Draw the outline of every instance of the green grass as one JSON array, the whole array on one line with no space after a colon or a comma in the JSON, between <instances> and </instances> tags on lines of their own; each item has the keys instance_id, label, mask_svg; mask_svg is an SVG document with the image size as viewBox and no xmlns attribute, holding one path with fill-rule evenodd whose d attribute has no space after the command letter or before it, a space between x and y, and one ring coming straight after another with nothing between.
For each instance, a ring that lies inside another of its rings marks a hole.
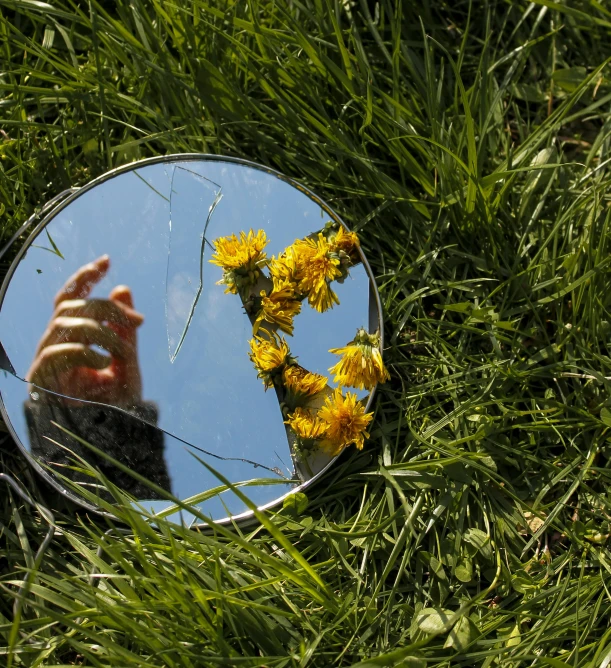
<instances>
[{"instance_id":1,"label":"green grass","mask_svg":"<svg viewBox=\"0 0 611 668\"><path fill-rule=\"evenodd\" d=\"M44 517L4 486L0 502L0 651L10 666L475 666L607 667L611 661L610 443L611 411L611 258L609 153L611 132L611 6L604 0L336 2L329 0L228 2L139 0L107 2L0 0L0 206L4 241L45 199L121 164L152 155L190 151L240 156L269 165L303 182L328 201L360 235L377 279L385 310L388 364L394 378L377 394L375 427L364 451L347 453L323 481L308 492L308 508L269 514L263 527L203 534L160 523L156 531L119 500L117 523L75 514L42 485L6 437L1 468L17 477L33 497L56 511L57 533L38 566L34 556L48 530ZM14 619L13 604L28 571L30 586Z\"/></svg>"}]
</instances>

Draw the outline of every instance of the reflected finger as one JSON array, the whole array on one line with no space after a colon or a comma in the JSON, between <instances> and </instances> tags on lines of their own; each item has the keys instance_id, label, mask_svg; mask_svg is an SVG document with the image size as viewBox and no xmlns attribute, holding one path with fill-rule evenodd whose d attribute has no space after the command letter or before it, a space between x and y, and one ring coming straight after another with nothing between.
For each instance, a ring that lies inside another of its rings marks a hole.
<instances>
[{"instance_id":1,"label":"reflected finger","mask_svg":"<svg viewBox=\"0 0 611 668\"><path fill-rule=\"evenodd\" d=\"M81 267L69 278L57 294L54 301L55 308L64 300L81 299L88 296L94 284L100 281L106 273L110 264L110 259L108 255L104 255L92 262Z\"/></svg>"},{"instance_id":2,"label":"reflected finger","mask_svg":"<svg viewBox=\"0 0 611 668\"><path fill-rule=\"evenodd\" d=\"M131 327L135 327L142 324L144 317L139 313L125 305L110 300L100 299L63 300L57 307L53 317L55 319L58 317L80 317L89 318L100 321L105 321L112 324Z\"/></svg>"},{"instance_id":3,"label":"reflected finger","mask_svg":"<svg viewBox=\"0 0 611 668\"><path fill-rule=\"evenodd\" d=\"M126 352L126 346L117 333L107 326L94 319L62 316L54 319L43 336L39 345L37 355L46 347L61 343L79 343L87 345L96 345L106 350L112 355L123 357Z\"/></svg>"},{"instance_id":4,"label":"reflected finger","mask_svg":"<svg viewBox=\"0 0 611 668\"><path fill-rule=\"evenodd\" d=\"M129 287L124 285L118 285L110 292L109 299L117 303L130 309L134 308L133 296ZM136 342L136 328L132 327L114 326L113 328L122 339L135 346Z\"/></svg>"},{"instance_id":5,"label":"reflected finger","mask_svg":"<svg viewBox=\"0 0 611 668\"><path fill-rule=\"evenodd\" d=\"M47 389L53 389L45 386L48 380L53 380L55 374L70 370L76 367L86 367L99 370L106 368L111 363L111 358L101 354L81 343L63 343L48 346L42 350L35 360L26 380Z\"/></svg>"},{"instance_id":6,"label":"reflected finger","mask_svg":"<svg viewBox=\"0 0 611 668\"><path fill-rule=\"evenodd\" d=\"M128 307L129 308L134 309L133 296L131 290L128 286L124 285L119 285L114 287L109 296L110 300L118 302Z\"/></svg>"}]
</instances>

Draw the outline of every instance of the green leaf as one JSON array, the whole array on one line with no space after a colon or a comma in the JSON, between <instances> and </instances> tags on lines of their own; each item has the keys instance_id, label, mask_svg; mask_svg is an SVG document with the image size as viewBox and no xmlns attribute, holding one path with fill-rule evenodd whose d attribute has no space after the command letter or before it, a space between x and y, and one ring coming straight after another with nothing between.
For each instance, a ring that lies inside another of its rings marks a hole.
<instances>
[{"instance_id":1,"label":"green leaf","mask_svg":"<svg viewBox=\"0 0 611 668\"><path fill-rule=\"evenodd\" d=\"M587 76L586 67L581 66L574 67L555 70L552 76L552 81L563 90L570 93L575 91Z\"/></svg>"},{"instance_id":2,"label":"green leaf","mask_svg":"<svg viewBox=\"0 0 611 668\"><path fill-rule=\"evenodd\" d=\"M526 593L533 588L533 584L532 579L521 570L520 574L513 575L511 580L512 586L515 591L522 594Z\"/></svg>"},{"instance_id":3,"label":"green leaf","mask_svg":"<svg viewBox=\"0 0 611 668\"><path fill-rule=\"evenodd\" d=\"M416 622L419 629L428 634L436 634L444 631L446 628L454 612L441 608L425 608L417 614Z\"/></svg>"},{"instance_id":4,"label":"green leaf","mask_svg":"<svg viewBox=\"0 0 611 668\"><path fill-rule=\"evenodd\" d=\"M547 101L547 95L539 86L525 83L520 83L512 85L512 91L516 98L533 103L542 103Z\"/></svg>"},{"instance_id":5,"label":"green leaf","mask_svg":"<svg viewBox=\"0 0 611 668\"><path fill-rule=\"evenodd\" d=\"M82 147L83 153L86 155L90 155L98 153L99 149L98 140L94 138L91 138L84 143Z\"/></svg>"},{"instance_id":6,"label":"green leaf","mask_svg":"<svg viewBox=\"0 0 611 668\"><path fill-rule=\"evenodd\" d=\"M550 666L553 668L573 668L573 665L563 661L557 658L551 657L539 657L538 661L539 660L542 664Z\"/></svg>"},{"instance_id":7,"label":"green leaf","mask_svg":"<svg viewBox=\"0 0 611 668\"><path fill-rule=\"evenodd\" d=\"M489 541L489 536L483 531L477 528L472 527L472 528L467 529L463 535L465 541L475 546L480 551Z\"/></svg>"},{"instance_id":8,"label":"green leaf","mask_svg":"<svg viewBox=\"0 0 611 668\"><path fill-rule=\"evenodd\" d=\"M471 311L474 307L473 302L459 302L461 303L447 304L436 304L434 307L449 311L458 312L464 312Z\"/></svg>"},{"instance_id":9,"label":"green leaf","mask_svg":"<svg viewBox=\"0 0 611 668\"><path fill-rule=\"evenodd\" d=\"M423 657L415 656L409 656L401 659L396 663L393 664L395 668L426 668L427 662Z\"/></svg>"},{"instance_id":10,"label":"green leaf","mask_svg":"<svg viewBox=\"0 0 611 668\"><path fill-rule=\"evenodd\" d=\"M471 560L467 558L461 558L458 563L454 571L455 577L460 581L465 583L470 582L473 578L473 565Z\"/></svg>"},{"instance_id":11,"label":"green leaf","mask_svg":"<svg viewBox=\"0 0 611 668\"><path fill-rule=\"evenodd\" d=\"M521 636L520 627L519 623L516 623L511 630L509 634L506 639L505 643L507 647L515 647L520 645L521 641Z\"/></svg>"},{"instance_id":12,"label":"green leaf","mask_svg":"<svg viewBox=\"0 0 611 668\"><path fill-rule=\"evenodd\" d=\"M466 616L462 616L454 626L448 635L443 648L447 648L451 647L457 651L462 651L481 634L473 622Z\"/></svg>"},{"instance_id":13,"label":"green leaf","mask_svg":"<svg viewBox=\"0 0 611 668\"><path fill-rule=\"evenodd\" d=\"M291 494L286 497L283 502L283 508L287 509L297 516L303 514L309 505L308 497L302 492Z\"/></svg>"},{"instance_id":14,"label":"green leaf","mask_svg":"<svg viewBox=\"0 0 611 668\"><path fill-rule=\"evenodd\" d=\"M353 664L352 668L372 668L376 667L399 668L426 668L427 662L419 651L409 647L407 648L399 648L387 653L376 656L357 663Z\"/></svg>"}]
</instances>

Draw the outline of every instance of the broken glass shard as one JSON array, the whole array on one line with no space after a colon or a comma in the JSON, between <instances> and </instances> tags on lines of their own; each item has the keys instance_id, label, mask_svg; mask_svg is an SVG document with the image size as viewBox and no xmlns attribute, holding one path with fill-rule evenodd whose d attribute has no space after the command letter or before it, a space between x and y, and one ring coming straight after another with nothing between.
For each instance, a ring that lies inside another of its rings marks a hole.
<instances>
[{"instance_id":1,"label":"broken glass shard","mask_svg":"<svg viewBox=\"0 0 611 668\"><path fill-rule=\"evenodd\" d=\"M172 172L170 194L170 213L169 226L170 230L166 280L166 321L170 361L174 362L185 340L203 289L203 272L204 262L210 257L210 251L206 254L207 246L212 246L206 236L211 219L223 196L221 186L192 170L178 165Z\"/></svg>"}]
</instances>

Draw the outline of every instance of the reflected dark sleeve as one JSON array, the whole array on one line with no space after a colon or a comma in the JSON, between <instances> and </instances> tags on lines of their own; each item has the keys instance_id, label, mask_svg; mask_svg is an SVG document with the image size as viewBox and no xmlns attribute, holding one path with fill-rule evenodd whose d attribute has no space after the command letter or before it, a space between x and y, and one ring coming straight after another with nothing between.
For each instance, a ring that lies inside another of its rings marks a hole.
<instances>
[{"instance_id":1,"label":"reflected dark sleeve","mask_svg":"<svg viewBox=\"0 0 611 668\"><path fill-rule=\"evenodd\" d=\"M158 412L155 403L145 402L134 408L142 420L110 407L91 405L66 406L58 404L26 401L24 407L30 442L30 450L33 456L76 482L90 485L96 481L89 476L66 467L74 466L74 458L58 444L67 448L99 470L114 484L138 499L164 498L145 484L138 481L64 432L52 423L55 422L165 490L171 492L171 484L164 456L164 433L153 425L157 424Z\"/></svg>"}]
</instances>

